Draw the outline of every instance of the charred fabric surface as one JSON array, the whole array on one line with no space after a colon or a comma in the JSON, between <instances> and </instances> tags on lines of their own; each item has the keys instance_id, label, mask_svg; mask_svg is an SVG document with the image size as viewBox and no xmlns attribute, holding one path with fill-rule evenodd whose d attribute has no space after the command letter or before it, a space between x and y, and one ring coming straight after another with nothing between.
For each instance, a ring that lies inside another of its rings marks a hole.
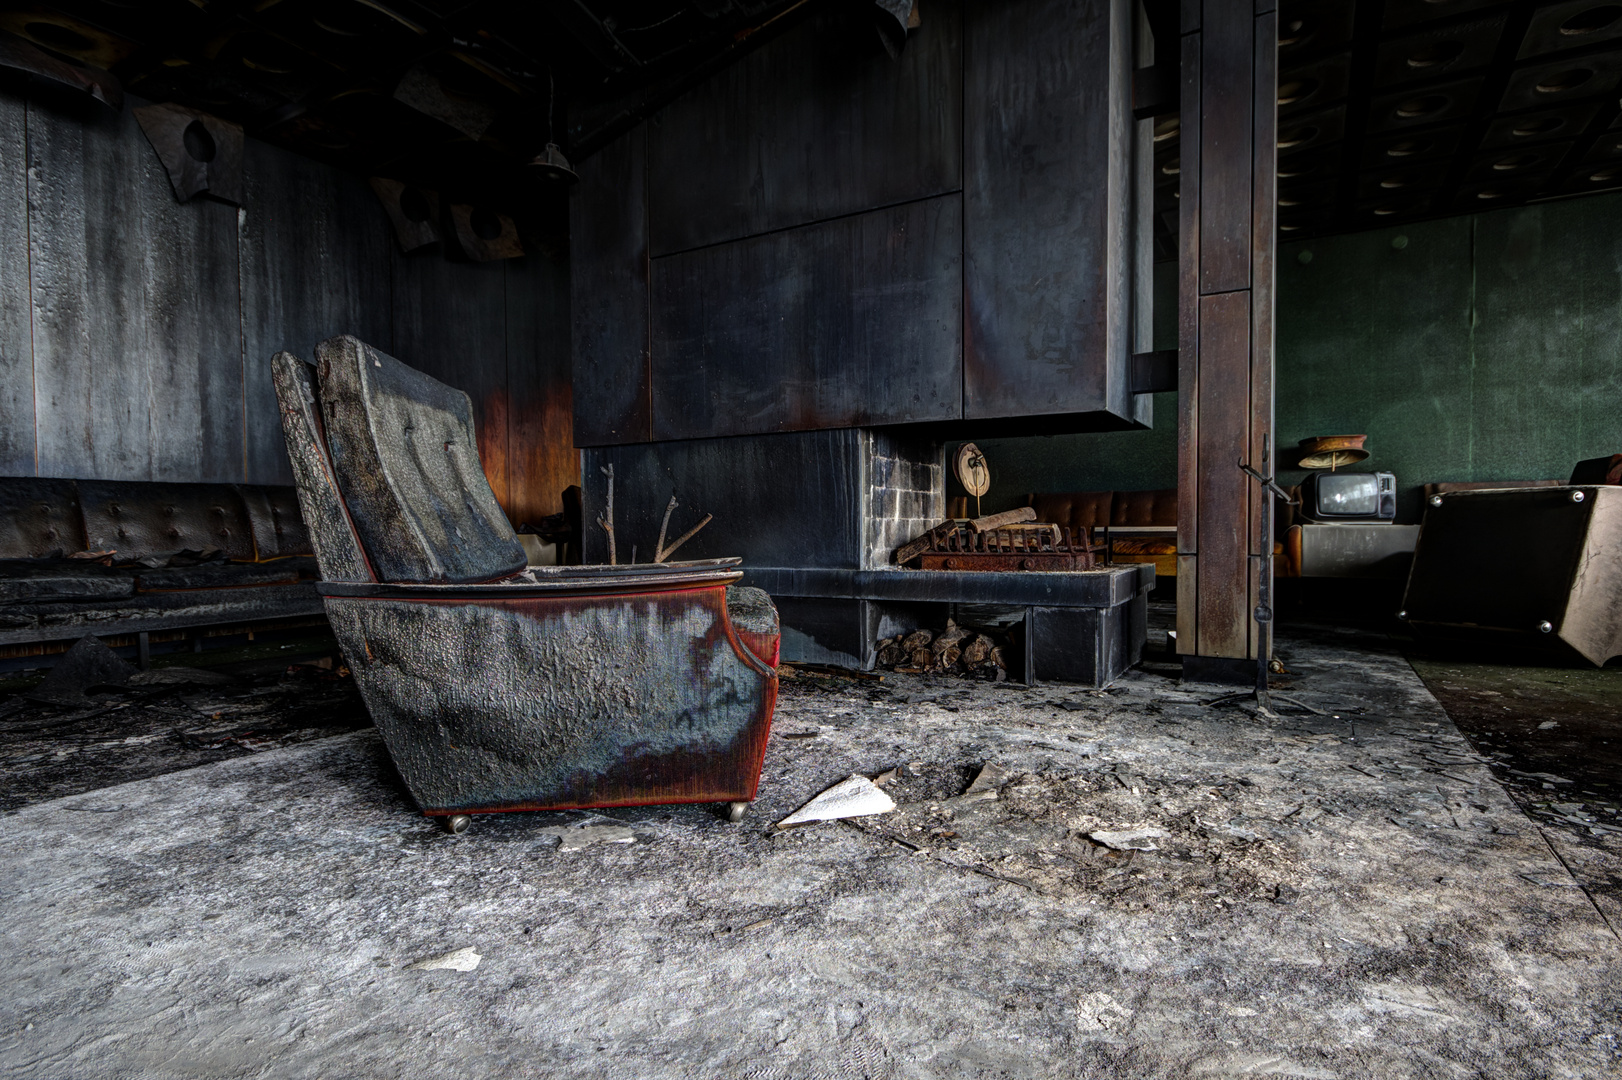
<instances>
[{"instance_id":1,"label":"charred fabric surface","mask_svg":"<svg viewBox=\"0 0 1622 1080\"><path fill-rule=\"evenodd\" d=\"M1622 682L1622 668L1528 667L1457 653L1410 658L1413 667L1477 750L1494 759L1494 770L1518 802L1536 818L1622 834ZM1622 891L1622 878L1614 884Z\"/></svg>"},{"instance_id":2,"label":"charred fabric surface","mask_svg":"<svg viewBox=\"0 0 1622 1080\"><path fill-rule=\"evenodd\" d=\"M483 473L474 432L470 397L349 336L338 336L317 345L321 403L328 451L356 532L380 579L399 582L479 582L522 572L527 560Z\"/></svg>"},{"instance_id":3,"label":"charred fabric surface","mask_svg":"<svg viewBox=\"0 0 1622 1080\"><path fill-rule=\"evenodd\" d=\"M327 612L400 773L423 810L438 811L663 802L748 800L754 796L776 688L761 659L750 664L729 639L724 612L727 590L716 586L638 595L631 594L446 602L327 596ZM738 589L757 624L771 603L756 589Z\"/></svg>"},{"instance_id":4,"label":"charred fabric surface","mask_svg":"<svg viewBox=\"0 0 1622 1080\"><path fill-rule=\"evenodd\" d=\"M35 803L85 793L371 726L353 682L329 669L298 665L289 669L225 671L166 666L122 677L129 681L120 688L95 688L75 705L60 705L26 700L21 694L0 700L0 812L11 812Z\"/></svg>"},{"instance_id":5,"label":"charred fabric surface","mask_svg":"<svg viewBox=\"0 0 1622 1080\"><path fill-rule=\"evenodd\" d=\"M1187 1077L1598 1076L1616 1073L1621 945L1549 844L1570 858L1571 833L1537 829L1515 808L1401 658L1378 641L1283 639L1296 694L1329 714L1269 722L1203 705L1218 691L1135 673L1107 692L911 679L786 679L753 822L731 827L702 806L492 817L455 839L415 815L372 733L359 733L30 808L0 834L0 869L12 885L0 961L0 1060L13 1076L212 1075L329 1075L663 1077ZM846 776L893 769L894 814L772 833L766 827ZM473 972L408 970L408 965L467 947L483 957ZM1156 851L1112 850L1088 835L1148 830ZM987 764L1002 770L989 795L963 796Z\"/></svg>"}]
</instances>

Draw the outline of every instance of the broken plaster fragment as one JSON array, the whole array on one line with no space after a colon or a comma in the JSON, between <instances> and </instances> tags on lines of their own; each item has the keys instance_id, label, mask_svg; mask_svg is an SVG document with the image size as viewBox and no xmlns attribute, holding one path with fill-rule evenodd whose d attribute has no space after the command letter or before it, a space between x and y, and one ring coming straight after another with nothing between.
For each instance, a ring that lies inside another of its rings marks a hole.
<instances>
[{"instance_id":1,"label":"broken plaster fragment","mask_svg":"<svg viewBox=\"0 0 1622 1080\"><path fill-rule=\"evenodd\" d=\"M537 830L538 835L558 837L560 842L557 851L562 852L578 851L599 843L633 843L636 838L633 828L609 821L592 821L584 824L549 827Z\"/></svg>"},{"instance_id":2,"label":"broken plaster fragment","mask_svg":"<svg viewBox=\"0 0 1622 1080\"><path fill-rule=\"evenodd\" d=\"M1132 1011L1103 991L1095 991L1079 997L1077 1005L1077 1027L1086 1033L1104 1031L1117 1026L1131 1019Z\"/></svg>"},{"instance_id":3,"label":"broken plaster fragment","mask_svg":"<svg viewBox=\"0 0 1622 1080\"><path fill-rule=\"evenodd\" d=\"M409 970L451 970L461 972L472 972L478 965L483 957L472 947L465 947L441 955L425 959L409 965Z\"/></svg>"},{"instance_id":4,"label":"broken plaster fragment","mask_svg":"<svg viewBox=\"0 0 1622 1080\"><path fill-rule=\"evenodd\" d=\"M1170 835L1164 830L1152 827L1124 830L1101 830L1088 833L1089 838L1114 850L1129 850L1150 851L1159 850L1153 840Z\"/></svg>"},{"instance_id":5,"label":"broken plaster fragment","mask_svg":"<svg viewBox=\"0 0 1622 1080\"><path fill-rule=\"evenodd\" d=\"M788 817L777 823L777 829L823 821L888 813L896 808L894 801L868 778L855 774L821 793Z\"/></svg>"}]
</instances>

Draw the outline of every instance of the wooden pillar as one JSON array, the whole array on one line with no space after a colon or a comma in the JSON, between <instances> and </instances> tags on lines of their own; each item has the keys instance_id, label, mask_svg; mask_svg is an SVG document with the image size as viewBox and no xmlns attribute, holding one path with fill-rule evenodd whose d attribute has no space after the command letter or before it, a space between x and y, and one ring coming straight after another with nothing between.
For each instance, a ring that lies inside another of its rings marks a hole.
<instances>
[{"instance_id":1,"label":"wooden pillar","mask_svg":"<svg viewBox=\"0 0 1622 1080\"><path fill-rule=\"evenodd\" d=\"M1274 0L1183 0L1180 130L1178 646L1187 676L1247 683L1255 678L1258 643L1255 609L1267 551L1259 534L1261 494L1239 466L1244 461L1270 476L1273 390L1277 23Z\"/></svg>"}]
</instances>

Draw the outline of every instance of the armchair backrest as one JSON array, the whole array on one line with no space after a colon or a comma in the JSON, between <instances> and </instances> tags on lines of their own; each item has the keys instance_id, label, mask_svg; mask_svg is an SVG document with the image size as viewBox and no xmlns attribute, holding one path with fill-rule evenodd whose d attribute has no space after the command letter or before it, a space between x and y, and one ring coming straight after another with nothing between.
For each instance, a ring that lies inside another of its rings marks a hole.
<instances>
[{"instance_id":1,"label":"armchair backrest","mask_svg":"<svg viewBox=\"0 0 1622 1080\"><path fill-rule=\"evenodd\" d=\"M472 583L508 577L525 569L527 558L485 477L477 450L471 402L468 396L348 335L328 339L316 347L323 424L334 475L354 530L378 580L405 583Z\"/></svg>"},{"instance_id":2,"label":"armchair backrest","mask_svg":"<svg viewBox=\"0 0 1622 1080\"><path fill-rule=\"evenodd\" d=\"M299 506L324 580L346 582L370 582L376 580L362 550L337 487L326 448L321 414L317 403L313 367L289 353L281 351L272 358L272 376L279 403L283 432L296 484Z\"/></svg>"}]
</instances>

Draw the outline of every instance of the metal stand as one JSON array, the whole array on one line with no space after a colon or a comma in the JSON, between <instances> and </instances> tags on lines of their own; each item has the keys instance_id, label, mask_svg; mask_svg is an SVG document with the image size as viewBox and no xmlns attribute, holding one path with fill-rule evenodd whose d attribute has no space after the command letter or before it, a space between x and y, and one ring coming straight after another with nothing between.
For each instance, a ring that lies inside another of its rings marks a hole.
<instances>
[{"instance_id":1,"label":"metal stand","mask_svg":"<svg viewBox=\"0 0 1622 1080\"><path fill-rule=\"evenodd\" d=\"M1295 504L1287 492L1277 485L1275 475L1264 476L1248 464L1241 462L1238 467L1260 484L1263 497L1260 515L1260 548L1263 560L1259 583L1258 603L1254 613L1258 628L1258 649L1256 683L1254 690L1223 695L1207 703L1208 708L1253 700L1260 715L1270 718L1277 718L1272 708L1275 701L1291 705L1316 715L1324 715L1323 711L1287 696L1270 694L1268 685L1272 645L1271 623L1273 618L1272 600L1274 544L1272 534L1272 496L1281 499L1288 505ZM1270 435L1263 440L1264 459L1271 463Z\"/></svg>"}]
</instances>

